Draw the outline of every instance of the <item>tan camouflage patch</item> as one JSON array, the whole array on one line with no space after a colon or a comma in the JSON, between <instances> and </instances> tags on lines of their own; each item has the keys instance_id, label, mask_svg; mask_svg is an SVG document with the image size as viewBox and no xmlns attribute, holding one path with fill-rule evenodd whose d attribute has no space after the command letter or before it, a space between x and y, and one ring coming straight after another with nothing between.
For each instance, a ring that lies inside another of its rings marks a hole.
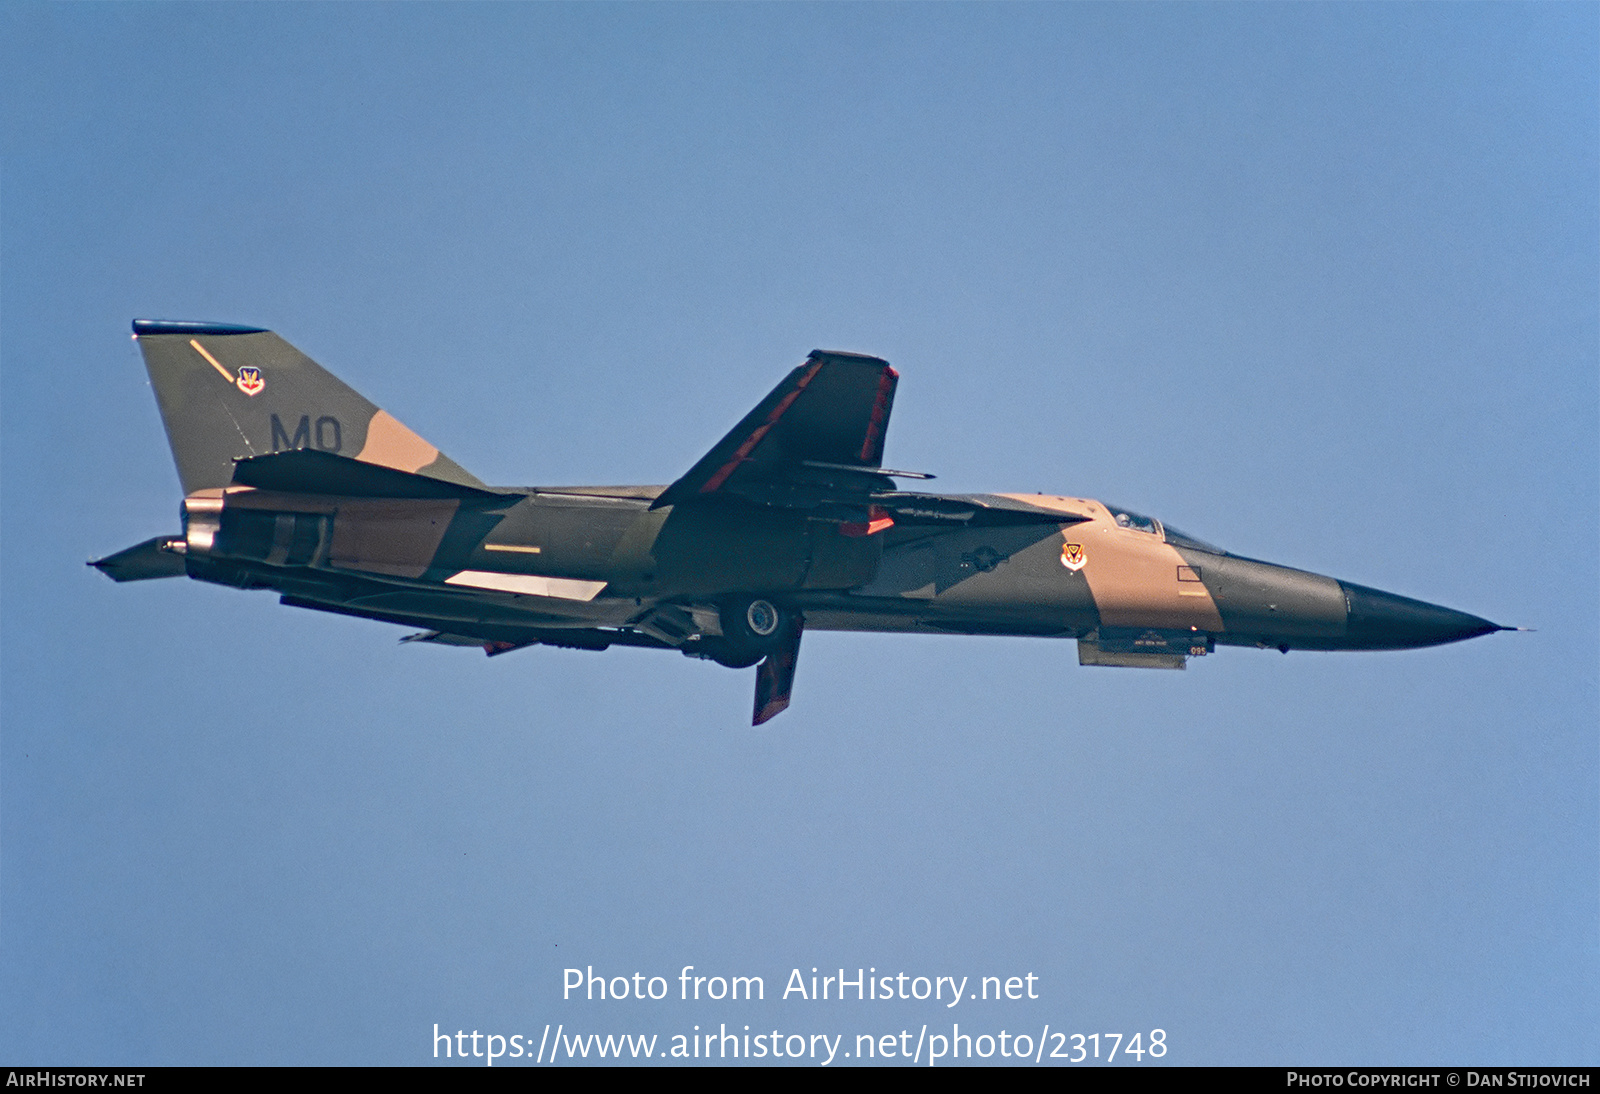
<instances>
[{"instance_id":1,"label":"tan camouflage patch","mask_svg":"<svg viewBox=\"0 0 1600 1094\"><path fill-rule=\"evenodd\" d=\"M1043 509L1057 510L1073 517L1094 516L1096 503L1089 500L1071 497L1037 494L1003 493L995 495Z\"/></svg>"},{"instance_id":2,"label":"tan camouflage patch","mask_svg":"<svg viewBox=\"0 0 1600 1094\"><path fill-rule=\"evenodd\" d=\"M340 501L334 520L328 563L336 567L409 578L418 578L427 570L459 505L456 500L425 500L348 499Z\"/></svg>"},{"instance_id":3,"label":"tan camouflage patch","mask_svg":"<svg viewBox=\"0 0 1600 1094\"><path fill-rule=\"evenodd\" d=\"M1189 568L1176 549L1151 533L1116 526L1105 507L1091 502L1095 521L1073 527L1069 533L1082 545L1085 554L1094 553L1096 568L1083 571L1101 619L1106 625L1220 633L1225 629L1213 598L1203 584L1179 579L1180 567Z\"/></svg>"},{"instance_id":4,"label":"tan camouflage patch","mask_svg":"<svg viewBox=\"0 0 1600 1094\"><path fill-rule=\"evenodd\" d=\"M434 462L440 456L437 449L385 411L379 409L369 423L364 445L355 458L362 461L414 473Z\"/></svg>"}]
</instances>

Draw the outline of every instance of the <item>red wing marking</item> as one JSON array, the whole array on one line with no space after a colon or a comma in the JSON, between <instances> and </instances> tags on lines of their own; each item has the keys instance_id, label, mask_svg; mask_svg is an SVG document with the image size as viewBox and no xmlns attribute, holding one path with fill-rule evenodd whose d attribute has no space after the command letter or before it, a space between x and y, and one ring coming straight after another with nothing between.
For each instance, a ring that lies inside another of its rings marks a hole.
<instances>
[{"instance_id":1,"label":"red wing marking","mask_svg":"<svg viewBox=\"0 0 1600 1094\"><path fill-rule=\"evenodd\" d=\"M746 440L736 451L733 457L714 474L707 481L700 489L701 493L715 492L749 455L789 408L821 368L824 362L818 361L797 381L795 390L789 393L774 409L763 424L756 428Z\"/></svg>"},{"instance_id":2,"label":"red wing marking","mask_svg":"<svg viewBox=\"0 0 1600 1094\"><path fill-rule=\"evenodd\" d=\"M875 402L871 412L863 445L859 457L865 461L881 454L881 445L883 424L886 416L888 398L894 382L898 374L892 367L886 365L882 373Z\"/></svg>"}]
</instances>

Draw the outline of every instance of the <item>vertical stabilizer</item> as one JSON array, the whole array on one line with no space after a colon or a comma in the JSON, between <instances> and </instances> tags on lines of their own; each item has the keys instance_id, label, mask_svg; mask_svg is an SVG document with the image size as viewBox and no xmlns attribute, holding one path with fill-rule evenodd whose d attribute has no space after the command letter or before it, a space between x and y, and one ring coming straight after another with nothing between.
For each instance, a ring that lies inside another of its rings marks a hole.
<instances>
[{"instance_id":1,"label":"vertical stabilizer","mask_svg":"<svg viewBox=\"0 0 1600 1094\"><path fill-rule=\"evenodd\" d=\"M236 459L298 449L313 449L463 485L481 487L482 483L439 450L272 332L252 327L195 322L136 320L132 324L154 388L185 495L231 483Z\"/></svg>"}]
</instances>

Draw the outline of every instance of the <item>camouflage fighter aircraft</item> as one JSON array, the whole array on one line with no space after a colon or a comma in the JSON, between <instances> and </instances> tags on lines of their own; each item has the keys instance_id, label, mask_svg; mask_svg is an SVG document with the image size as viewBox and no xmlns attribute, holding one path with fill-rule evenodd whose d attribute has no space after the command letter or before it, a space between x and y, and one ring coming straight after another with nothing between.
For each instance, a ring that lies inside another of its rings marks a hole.
<instances>
[{"instance_id":1,"label":"camouflage fighter aircraft","mask_svg":"<svg viewBox=\"0 0 1600 1094\"><path fill-rule=\"evenodd\" d=\"M763 723L788 706L803 629L1076 638L1080 664L1175 669L1223 644L1282 650L1386 650L1431 646L1507 629L1469 614L1299 570L1239 557L1133 511L1083 498L1029 494L937 494L900 491L893 480L932 478L881 466L898 374L882 359L849 353L814 351L680 479L667 486L489 487L272 332L242 325L138 320L132 325L155 391L184 493L181 534L158 536L91 564L119 582L174 576L279 593L283 604L423 628L402 641L481 647L492 656L536 644L598 651L617 644L676 650L735 668L758 666L753 724Z\"/></svg>"}]
</instances>

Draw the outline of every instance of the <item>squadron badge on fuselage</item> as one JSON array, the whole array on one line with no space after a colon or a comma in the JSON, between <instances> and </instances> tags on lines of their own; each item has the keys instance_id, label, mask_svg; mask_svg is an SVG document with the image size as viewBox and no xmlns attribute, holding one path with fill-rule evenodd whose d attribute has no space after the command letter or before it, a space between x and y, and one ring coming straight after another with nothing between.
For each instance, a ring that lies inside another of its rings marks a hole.
<instances>
[{"instance_id":1,"label":"squadron badge on fuselage","mask_svg":"<svg viewBox=\"0 0 1600 1094\"><path fill-rule=\"evenodd\" d=\"M251 366L243 366L238 371L236 385L240 391L250 397L260 393L264 388L265 384L258 367Z\"/></svg>"},{"instance_id":2,"label":"squadron badge on fuselage","mask_svg":"<svg viewBox=\"0 0 1600 1094\"><path fill-rule=\"evenodd\" d=\"M1065 543L1063 547L1060 560L1062 565L1071 571L1075 572L1081 570L1086 563L1086 556L1081 545L1076 543Z\"/></svg>"}]
</instances>

